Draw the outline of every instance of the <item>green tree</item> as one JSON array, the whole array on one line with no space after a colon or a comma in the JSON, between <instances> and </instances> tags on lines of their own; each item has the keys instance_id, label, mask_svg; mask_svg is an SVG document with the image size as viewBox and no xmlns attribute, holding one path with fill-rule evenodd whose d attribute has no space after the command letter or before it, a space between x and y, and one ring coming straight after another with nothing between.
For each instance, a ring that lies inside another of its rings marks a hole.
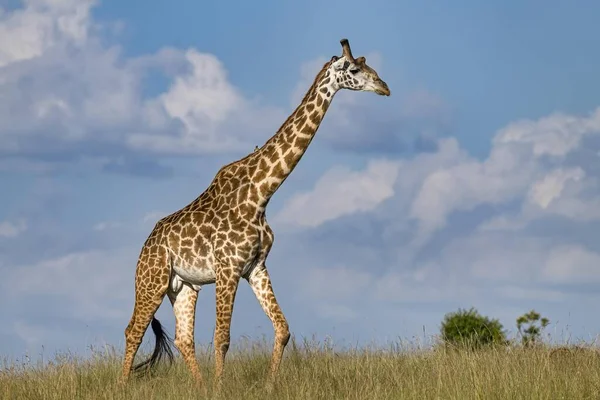
<instances>
[{"instance_id":1,"label":"green tree","mask_svg":"<svg viewBox=\"0 0 600 400\"><path fill-rule=\"evenodd\" d=\"M546 328L550 321L546 318L541 316L537 311L531 310L530 312L526 313L516 319L518 330L521 336L522 344L526 346L534 346L541 338L541 333L544 328Z\"/></svg>"},{"instance_id":2,"label":"green tree","mask_svg":"<svg viewBox=\"0 0 600 400\"><path fill-rule=\"evenodd\" d=\"M506 335L501 324L497 319L493 319L480 315L476 309L472 308L468 310L459 309L457 312L452 312L445 315L441 327L441 334L445 343L465 348L476 349L485 346L494 345L507 344Z\"/></svg>"}]
</instances>

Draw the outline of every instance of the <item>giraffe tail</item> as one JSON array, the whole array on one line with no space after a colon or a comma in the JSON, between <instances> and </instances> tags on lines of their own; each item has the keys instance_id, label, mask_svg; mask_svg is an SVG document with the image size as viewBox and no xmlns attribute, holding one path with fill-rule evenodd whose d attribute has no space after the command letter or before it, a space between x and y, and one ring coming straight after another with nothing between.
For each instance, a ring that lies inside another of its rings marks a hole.
<instances>
[{"instance_id":1,"label":"giraffe tail","mask_svg":"<svg viewBox=\"0 0 600 400\"><path fill-rule=\"evenodd\" d=\"M167 335L158 319L157 320L154 316L151 323L151 328L155 335L155 346L152 355L146 360L138 364L133 367L133 372L137 374L144 374L150 372L150 370L154 369L158 362L166 355L171 365L174 357L171 347L173 340Z\"/></svg>"}]
</instances>

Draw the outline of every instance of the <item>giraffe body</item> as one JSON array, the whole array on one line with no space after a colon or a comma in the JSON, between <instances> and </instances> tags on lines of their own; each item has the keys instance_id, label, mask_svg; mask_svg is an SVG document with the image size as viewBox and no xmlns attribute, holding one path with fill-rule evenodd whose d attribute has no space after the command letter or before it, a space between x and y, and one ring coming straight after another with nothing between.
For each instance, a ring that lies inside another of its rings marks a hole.
<instances>
[{"instance_id":1,"label":"giraffe body","mask_svg":"<svg viewBox=\"0 0 600 400\"><path fill-rule=\"evenodd\" d=\"M221 168L207 189L197 198L185 207L158 221L143 246L137 264L135 280L135 303L133 315L125 331L126 345L123 367L123 380L127 379L131 371L134 358L150 321L158 341L151 359L133 368L138 370L153 366L168 348L167 338L154 315L166 294L172 304L176 321L175 344L198 383L204 382L195 357L194 333L195 311L198 293L203 285L216 284L216 324L213 344L215 349L215 383L219 388L223 371L224 359L230 343L230 327L234 301L239 281L242 277L249 283L260 305L273 324L275 335L269 383L275 376L290 335L288 324L276 300L266 265L266 260L273 244L274 234L267 221L265 211L271 197L294 169L311 142L336 92L343 88L360 91L370 91L382 95L390 95L388 87L366 63L365 57L353 58L347 40L343 39L343 57L335 56L323 66L300 104L279 129L264 145L243 158Z\"/></svg>"}]
</instances>

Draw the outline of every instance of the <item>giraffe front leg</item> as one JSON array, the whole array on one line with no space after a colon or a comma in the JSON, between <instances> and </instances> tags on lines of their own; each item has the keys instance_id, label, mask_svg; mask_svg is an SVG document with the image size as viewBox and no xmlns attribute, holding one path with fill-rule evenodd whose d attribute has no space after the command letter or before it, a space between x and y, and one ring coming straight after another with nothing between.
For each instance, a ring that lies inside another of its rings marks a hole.
<instances>
[{"instance_id":1,"label":"giraffe front leg","mask_svg":"<svg viewBox=\"0 0 600 400\"><path fill-rule=\"evenodd\" d=\"M196 382L198 386L203 387L203 379L195 354L195 344L194 337L196 304L198 296L198 292L184 283L181 289L178 293L169 292L168 295L173 307L176 323L176 330L174 343L184 359L185 362Z\"/></svg>"},{"instance_id":2,"label":"giraffe front leg","mask_svg":"<svg viewBox=\"0 0 600 400\"><path fill-rule=\"evenodd\" d=\"M283 313L276 299L272 286L270 278L265 265L263 264L257 266L249 276L248 281L256 297L265 313L271 321L273 325L275 336L274 344L269 377L267 383L267 389L271 389L277 374L283 355L284 350L289 340L290 336L289 326Z\"/></svg>"},{"instance_id":3,"label":"giraffe front leg","mask_svg":"<svg viewBox=\"0 0 600 400\"><path fill-rule=\"evenodd\" d=\"M214 389L216 393L220 392L224 367L224 360L230 344L230 329L234 302L240 277L240 273L233 267L225 265L217 269L216 274L216 324L213 342L215 351L215 366Z\"/></svg>"}]
</instances>

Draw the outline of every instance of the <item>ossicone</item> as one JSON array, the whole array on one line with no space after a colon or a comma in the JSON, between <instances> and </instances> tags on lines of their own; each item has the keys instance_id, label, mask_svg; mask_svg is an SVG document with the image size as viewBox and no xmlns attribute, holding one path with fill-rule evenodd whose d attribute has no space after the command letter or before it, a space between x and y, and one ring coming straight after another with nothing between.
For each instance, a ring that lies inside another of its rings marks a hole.
<instances>
[{"instance_id":1,"label":"ossicone","mask_svg":"<svg viewBox=\"0 0 600 400\"><path fill-rule=\"evenodd\" d=\"M345 58L354 63L354 58L353 58L348 39L344 38L340 40L340 42L342 46L342 53Z\"/></svg>"}]
</instances>

